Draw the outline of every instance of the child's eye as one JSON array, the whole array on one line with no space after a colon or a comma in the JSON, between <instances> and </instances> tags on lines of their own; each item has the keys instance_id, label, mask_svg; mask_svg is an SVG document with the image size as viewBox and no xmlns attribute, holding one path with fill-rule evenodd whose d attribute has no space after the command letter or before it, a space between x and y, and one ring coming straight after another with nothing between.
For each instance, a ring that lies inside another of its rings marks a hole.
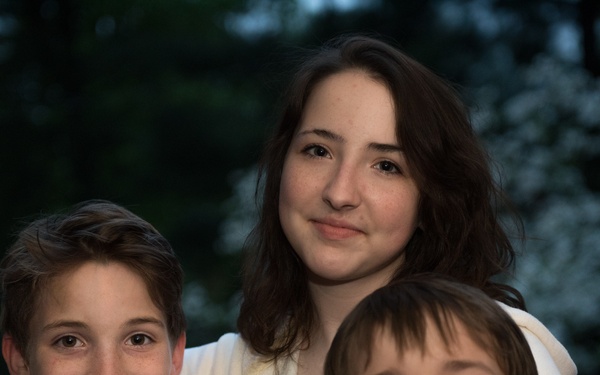
<instances>
[{"instance_id":1,"label":"child's eye","mask_svg":"<svg viewBox=\"0 0 600 375\"><path fill-rule=\"evenodd\" d=\"M134 334L127 340L127 344L137 346L147 345L153 341L150 337L144 334Z\"/></svg>"},{"instance_id":2,"label":"child's eye","mask_svg":"<svg viewBox=\"0 0 600 375\"><path fill-rule=\"evenodd\" d=\"M324 147L317 145L307 145L302 151L310 156L315 157L323 158L324 157L329 157L329 153Z\"/></svg>"},{"instance_id":3,"label":"child's eye","mask_svg":"<svg viewBox=\"0 0 600 375\"><path fill-rule=\"evenodd\" d=\"M376 164L375 168L380 170L385 173L396 174L401 172L399 167L395 164L390 161L386 160L385 160Z\"/></svg>"},{"instance_id":4,"label":"child's eye","mask_svg":"<svg viewBox=\"0 0 600 375\"><path fill-rule=\"evenodd\" d=\"M76 337L71 335L67 335L58 339L55 344L61 347L68 348L72 348L79 347L83 346L83 342Z\"/></svg>"}]
</instances>

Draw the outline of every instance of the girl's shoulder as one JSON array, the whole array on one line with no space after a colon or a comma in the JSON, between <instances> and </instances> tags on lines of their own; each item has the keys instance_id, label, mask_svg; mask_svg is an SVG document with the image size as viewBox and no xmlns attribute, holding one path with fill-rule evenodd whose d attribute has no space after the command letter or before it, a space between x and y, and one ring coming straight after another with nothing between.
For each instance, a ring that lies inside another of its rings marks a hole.
<instances>
[{"instance_id":1,"label":"girl's shoulder","mask_svg":"<svg viewBox=\"0 0 600 375\"><path fill-rule=\"evenodd\" d=\"M218 341L200 346L185 349L183 365L180 375L221 374L226 374L230 373L228 368L231 364L232 359L236 356L237 347L240 341L244 344L239 335L232 333L228 333L220 337Z\"/></svg>"},{"instance_id":2,"label":"girl's shoulder","mask_svg":"<svg viewBox=\"0 0 600 375\"><path fill-rule=\"evenodd\" d=\"M532 352L535 359L539 374L560 375L573 375L577 374L577 369L567 350L541 322L532 315L522 310L510 307L500 302L498 303L512 318L521 329L530 346Z\"/></svg>"},{"instance_id":3,"label":"girl's shoulder","mask_svg":"<svg viewBox=\"0 0 600 375\"><path fill-rule=\"evenodd\" d=\"M180 375L270 375L275 374L275 368L273 362L266 359L254 351L239 334L233 333L227 333L220 337L218 341L197 347L188 348L185 350L183 367ZM294 358L289 358L278 361L280 375L295 375L297 372L297 365Z\"/></svg>"}]
</instances>

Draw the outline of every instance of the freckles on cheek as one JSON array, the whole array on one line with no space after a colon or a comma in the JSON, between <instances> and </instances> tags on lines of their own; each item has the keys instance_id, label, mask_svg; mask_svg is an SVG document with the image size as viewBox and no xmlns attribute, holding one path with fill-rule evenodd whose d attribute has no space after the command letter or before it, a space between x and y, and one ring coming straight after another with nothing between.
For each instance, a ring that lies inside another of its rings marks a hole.
<instances>
[{"instance_id":1,"label":"freckles on cheek","mask_svg":"<svg viewBox=\"0 0 600 375\"><path fill-rule=\"evenodd\" d=\"M40 373L42 372L37 372L41 369L45 369L47 371L54 369L58 369L65 368L65 364L64 361L56 357L52 357L47 359L40 359L39 357L35 364L29 361L28 366L32 374Z\"/></svg>"},{"instance_id":2,"label":"freckles on cheek","mask_svg":"<svg viewBox=\"0 0 600 375\"><path fill-rule=\"evenodd\" d=\"M289 191L288 193L288 188L287 184L282 181L279 191L279 203L278 201L279 207L280 207L286 204L286 203L288 199Z\"/></svg>"},{"instance_id":3,"label":"freckles on cheek","mask_svg":"<svg viewBox=\"0 0 600 375\"><path fill-rule=\"evenodd\" d=\"M280 199L286 201L292 197L297 194L300 189L301 184L301 180L298 179L288 175L284 175L281 182L280 187Z\"/></svg>"}]
</instances>

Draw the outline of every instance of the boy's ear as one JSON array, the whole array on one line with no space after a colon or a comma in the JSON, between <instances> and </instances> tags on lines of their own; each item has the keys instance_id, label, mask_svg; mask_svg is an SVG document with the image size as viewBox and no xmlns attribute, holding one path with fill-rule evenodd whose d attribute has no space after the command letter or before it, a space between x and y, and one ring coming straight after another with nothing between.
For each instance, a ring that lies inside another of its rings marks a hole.
<instances>
[{"instance_id":1,"label":"boy's ear","mask_svg":"<svg viewBox=\"0 0 600 375\"><path fill-rule=\"evenodd\" d=\"M10 375L25 375L29 374L29 369L25 359L18 349L16 348L15 343L12 337L8 334L4 334L2 338L2 354L7 365Z\"/></svg>"},{"instance_id":2,"label":"boy's ear","mask_svg":"<svg viewBox=\"0 0 600 375\"><path fill-rule=\"evenodd\" d=\"M173 349L172 358L172 370L170 375L179 375L182 369L183 364L183 360L186 342L186 335L184 331L177 340Z\"/></svg>"}]
</instances>

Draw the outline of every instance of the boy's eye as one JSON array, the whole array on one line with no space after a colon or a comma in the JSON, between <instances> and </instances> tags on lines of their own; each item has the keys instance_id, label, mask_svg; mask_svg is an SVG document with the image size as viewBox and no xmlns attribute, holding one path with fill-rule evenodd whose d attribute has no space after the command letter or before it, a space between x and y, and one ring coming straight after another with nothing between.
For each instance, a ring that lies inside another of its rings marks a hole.
<instances>
[{"instance_id":1,"label":"boy's eye","mask_svg":"<svg viewBox=\"0 0 600 375\"><path fill-rule=\"evenodd\" d=\"M139 346L145 345L150 343L152 340L151 338L144 334L134 334L136 335L132 335L129 339L128 342L130 345Z\"/></svg>"},{"instance_id":2,"label":"boy's eye","mask_svg":"<svg viewBox=\"0 0 600 375\"><path fill-rule=\"evenodd\" d=\"M79 347L83 345L83 342L82 342L74 336L67 335L69 336L64 336L60 338L57 342L58 345L67 348L72 348Z\"/></svg>"}]
</instances>

